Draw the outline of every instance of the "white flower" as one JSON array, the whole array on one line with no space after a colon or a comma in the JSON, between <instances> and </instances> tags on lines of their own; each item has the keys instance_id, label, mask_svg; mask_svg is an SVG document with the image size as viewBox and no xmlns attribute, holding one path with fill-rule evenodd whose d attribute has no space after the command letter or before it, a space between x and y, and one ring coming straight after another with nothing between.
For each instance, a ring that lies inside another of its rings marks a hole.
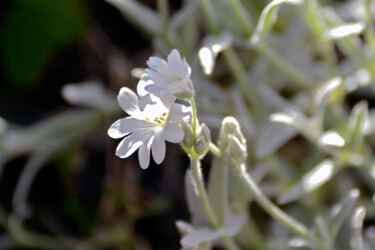
<instances>
[{"instance_id":1,"label":"white flower","mask_svg":"<svg viewBox=\"0 0 375 250\"><path fill-rule=\"evenodd\" d=\"M163 59L156 57L151 57L147 62L148 68L145 69L146 74L144 75L143 80L147 82L145 89L149 92L159 96L168 96L168 95L183 99L189 99L194 97L194 90L192 82L190 78L191 73L191 69L187 62L185 58L182 59L179 52L174 48L168 56L167 61Z\"/></svg>"},{"instance_id":2,"label":"white flower","mask_svg":"<svg viewBox=\"0 0 375 250\"><path fill-rule=\"evenodd\" d=\"M138 154L140 165L144 170L148 167L150 160L150 150L155 161L159 165L163 160L166 152L165 141L176 143L180 142L184 138L184 133L182 129L177 123L185 122L188 117L187 108L180 104L174 103L175 97L160 98L151 94L145 95L141 95L144 93L139 93L139 98L133 91L125 87L120 90L118 97L118 102L120 107L131 116L117 120L109 129L108 133L111 138L118 138L125 137L118 146L115 154L121 158L127 158L139 148Z\"/></svg>"}]
</instances>

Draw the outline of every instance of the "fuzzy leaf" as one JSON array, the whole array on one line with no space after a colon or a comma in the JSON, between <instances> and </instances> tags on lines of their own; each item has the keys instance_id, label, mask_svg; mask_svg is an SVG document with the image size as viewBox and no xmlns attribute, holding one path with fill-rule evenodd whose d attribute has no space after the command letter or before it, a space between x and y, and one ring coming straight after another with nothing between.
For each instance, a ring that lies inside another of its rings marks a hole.
<instances>
[{"instance_id":1,"label":"fuzzy leaf","mask_svg":"<svg viewBox=\"0 0 375 250\"><path fill-rule=\"evenodd\" d=\"M340 203L336 204L332 209L330 213L329 226L329 231L333 241L335 239L340 229L344 222L350 214L353 209L353 208L359 197L360 193L358 189L352 189L348 194L348 195L343 198Z\"/></svg>"},{"instance_id":2,"label":"fuzzy leaf","mask_svg":"<svg viewBox=\"0 0 375 250\"><path fill-rule=\"evenodd\" d=\"M322 162L306 173L299 182L288 191L280 195L277 200L279 204L284 204L295 200L313 191L322 185L329 180L330 180L337 170L334 163L331 159L327 159Z\"/></svg>"},{"instance_id":3,"label":"fuzzy leaf","mask_svg":"<svg viewBox=\"0 0 375 250\"><path fill-rule=\"evenodd\" d=\"M303 2L300 0L274 0L268 4L263 10L260 16L254 33L252 38L251 39L250 43L254 45L259 43L260 41L271 28L276 21L277 20L278 10L281 5L285 3L296 5L300 4Z\"/></svg>"},{"instance_id":4,"label":"fuzzy leaf","mask_svg":"<svg viewBox=\"0 0 375 250\"><path fill-rule=\"evenodd\" d=\"M271 154L277 150L292 138L297 135L297 131L295 128L279 123L269 122L262 128L255 147L255 153L258 158L261 158Z\"/></svg>"},{"instance_id":5,"label":"fuzzy leaf","mask_svg":"<svg viewBox=\"0 0 375 250\"><path fill-rule=\"evenodd\" d=\"M224 220L227 209L228 203L228 192L227 194L228 186L228 167L226 167L223 161L219 158L215 157L212 164L209 177L208 188L208 196L213 210L221 226L224 222Z\"/></svg>"}]
</instances>

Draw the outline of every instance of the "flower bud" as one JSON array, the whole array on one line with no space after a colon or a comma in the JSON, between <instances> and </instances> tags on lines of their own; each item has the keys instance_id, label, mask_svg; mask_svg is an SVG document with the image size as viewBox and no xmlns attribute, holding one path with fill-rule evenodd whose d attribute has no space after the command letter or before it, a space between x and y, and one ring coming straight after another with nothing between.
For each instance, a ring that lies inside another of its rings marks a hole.
<instances>
[{"instance_id":1,"label":"flower bud","mask_svg":"<svg viewBox=\"0 0 375 250\"><path fill-rule=\"evenodd\" d=\"M247 156L247 149L246 140L241 131L240 126L238 122L235 118L231 117L226 117L223 121L219 136L219 146L223 155L223 158L227 165L237 170L241 167L246 160Z\"/></svg>"},{"instance_id":2,"label":"flower bud","mask_svg":"<svg viewBox=\"0 0 375 250\"><path fill-rule=\"evenodd\" d=\"M194 138L192 126L190 123L183 123L182 126L184 133L184 138L182 142L183 145L187 148L191 148L193 146L194 142Z\"/></svg>"},{"instance_id":3,"label":"flower bud","mask_svg":"<svg viewBox=\"0 0 375 250\"><path fill-rule=\"evenodd\" d=\"M204 124L202 124L199 128L199 132L197 138L198 138L195 144L194 148L196 153L200 155L204 155L208 152L211 139L210 132L209 128Z\"/></svg>"}]
</instances>

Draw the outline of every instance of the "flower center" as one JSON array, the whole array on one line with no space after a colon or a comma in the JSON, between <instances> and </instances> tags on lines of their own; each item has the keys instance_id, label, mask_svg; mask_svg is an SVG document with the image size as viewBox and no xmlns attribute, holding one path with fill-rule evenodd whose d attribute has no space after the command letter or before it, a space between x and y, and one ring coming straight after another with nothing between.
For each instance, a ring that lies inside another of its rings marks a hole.
<instances>
[{"instance_id":1,"label":"flower center","mask_svg":"<svg viewBox=\"0 0 375 250\"><path fill-rule=\"evenodd\" d=\"M149 122L152 123L157 126L161 128L164 128L168 115L168 112L164 112L161 116L158 116L153 119L147 118L145 119Z\"/></svg>"}]
</instances>

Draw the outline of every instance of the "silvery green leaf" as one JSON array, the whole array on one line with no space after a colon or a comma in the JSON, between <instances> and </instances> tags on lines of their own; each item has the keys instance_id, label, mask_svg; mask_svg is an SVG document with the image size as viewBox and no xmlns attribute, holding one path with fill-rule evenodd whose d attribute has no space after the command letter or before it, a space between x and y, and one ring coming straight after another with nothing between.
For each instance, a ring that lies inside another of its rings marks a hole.
<instances>
[{"instance_id":1,"label":"silvery green leaf","mask_svg":"<svg viewBox=\"0 0 375 250\"><path fill-rule=\"evenodd\" d=\"M204 39L203 44L199 51L199 55L200 63L202 67L204 72L206 75L210 75L214 69L216 58L220 52L224 50L229 47L232 43L232 36L228 33L226 32L219 35L213 36L214 35L209 36Z\"/></svg>"},{"instance_id":2,"label":"silvery green leaf","mask_svg":"<svg viewBox=\"0 0 375 250\"><path fill-rule=\"evenodd\" d=\"M334 241L340 229L344 222L350 214L353 209L355 204L357 201L359 197L360 193L358 189L352 189L348 194L348 195L343 198L338 204L334 205L331 211L330 212L329 227L329 231L332 239Z\"/></svg>"},{"instance_id":3,"label":"silvery green leaf","mask_svg":"<svg viewBox=\"0 0 375 250\"><path fill-rule=\"evenodd\" d=\"M147 33L148 35L152 36L157 35L161 33L161 25L159 17L157 13L149 8L138 2L133 0L105 0L108 2L118 8L121 12L125 18L132 22L137 26Z\"/></svg>"},{"instance_id":4,"label":"silvery green leaf","mask_svg":"<svg viewBox=\"0 0 375 250\"><path fill-rule=\"evenodd\" d=\"M222 230L224 235L231 237L235 236L240 230L245 223L247 218L247 213L245 212L241 213L228 213L226 214L224 224Z\"/></svg>"},{"instance_id":5,"label":"silvery green leaf","mask_svg":"<svg viewBox=\"0 0 375 250\"><path fill-rule=\"evenodd\" d=\"M258 138L255 147L255 153L256 157L261 158L271 154L277 150L292 138L297 135L297 130L294 128L280 123L268 122L262 127Z\"/></svg>"},{"instance_id":6,"label":"silvery green leaf","mask_svg":"<svg viewBox=\"0 0 375 250\"><path fill-rule=\"evenodd\" d=\"M316 124L319 127L320 131L323 123L323 121L324 114L326 107L326 106L332 94L342 83L342 79L340 77L336 77L330 80L321 87L318 90L314 97L314 105L313 118Z\"/></svg>"},{"instance_id":7,"label":"silvery green leaf","mask_svg":"<svg viewBox=\"0 0 375 250\"><path fill-rule=\"evenodd\" d=\"M225 215L224 225L220 228L215 230L208 227L193 227L188 224L183 222L179 222L179 230L183 232L187 232L180 241L182 246L185 248L194 247L199 245L205 242L210 242L217 239L222 236L227 236L231 237L236 235L246 221L247 217L246 213L237 214L233 213L229 213Z\"/></svg>"},{"instance_id":8,"label":"silvery green leaf","mask_svg":"<svg viewBox=\"0 0 375 250\"><path fill-rule=\"evenodd\" d=\"M339 47L344 53L345 54L351 57L360 65L362 65L365 60L362 50L361 46L361 42L358 36L347 36L337 40L337 43ZM329 29L340 26L345 24L343 20L338 16L332 8L323 8L322 11L327 25Z\"/></svg>"},{"instance_id":9,"label":"silvery green leaf","mask_svg":"<svg viewBox=\"0 0 375 250\"><path fill-rule=\"evenodd\" d=\"M225 166L224 162L219 157L214 157L209 176L208 189L208 195L211 206L221 226L224 222L224 220L227 209L228 203L228 172L229 168Z\"/></svg>"},{"instance_id":10,"label":"silvery green leaf","mask_svg":"<svg viewBox=\"0 0 375 250\"><path fill-rule=\"evenodd\" d=\"M295 237L291 238L288 242L288 246L294 248L310 248L314 246L308 241L302 238L298 237Z\"/></svg>"},{"instance_id":11,"label":"silvery green leaf","mask_svg":"<svg viewBox=\"0 0 375 250\"><path fill-rule=\"evenodd\" d=\"M328 226L326 221L324 217L323 219L323 216L319 215L315 217L315 227L317 234L320 238L324 240L324 244L325 246L329 246L329 248L332 248L333 242L333 240L330 235L329 232Z\"/></svg>"},{"instance_id":12,"label":"silvery green leaf","mask_svg":"<svg viewBox=\"0 0 375 250\"><path fill-rule=\"evenodd\" d=\"M251 39L250 43L254 45L259 43L260 41L264 36L272 27L272 25L276 22L278 13L278 10L281 5L286 3L294 5L297 5L302 3L302 1L298 0L274 0L268 4L263 10L260 16L254 33L252 38Z\"/></svg>"},{"instance_id":13,"label":"silvery green leaf","mask_svg":"<svg viewBox=\"0 0 375 250\"><path fill-rule=\"evenodd\" d=\"M352 23L349 23L343 24L333 28L330 28L327 34L325 35L329 38L328 39L334 40L341 39L351 36L355 36L360 34L364 31L365 27L365 24L362 22L356 22Z\"/></svg>"},{"instance_id":14,"label":"silvery green leaf","mask_svg":"<svg viewBox=\"0 0 375 250\"><path fill-rule=\"evenodd\" d=\"M362 206L356 209L353 214L351 223L352 229L352 236L350 240L350 244L352 248L352 249L359 250L364 250L364 245L362 233L363 229L363 223L365 216L366 212L365 208Z\"/></svg>"},{"instance_id":15,"label":"silvery green leaf","mask_svg":"<svg viewBox=\"0 0 375 250\"><path fill-rule=\"evenodd\" d=\"M349 136L348 143L353 150L358 152L362 146L364 137L366 135L371 131L371 127L368 110L368 106L367 102L363 101L361 101L354 106L349 119L350 134Z\"/></svg>"},{"instance_id":16,"label":"silvery green leaf","mask_svg":"<svg viewBox=\"0 0 375 250\"><path fill-rule=\"evenodd\" d=\"M220 237L220 231L218 230L212 230L208 228L202 228L200 229L192 229L189 233L182 237L181 241L180 242L183 247L186 248L196 247L203 243L208 242L210 242Z\"/></svg>"},{"instance_id":17,"label":"silvery green leaf","mask_svg":"<svg viewBox=\"0 0 375 250\"><path fill-rule=\"evenodd\" d=\"M116 97L109 93L103 86L103 85L98 82L92 81L89 81L77 84L73 83L65 85L62 89L62 94L66 101L73 105L83 106L88 107L99 109L109 113L113 113L119 110L118 105L116 101Z\"/></svg>"},{"instance_id":18,"label":"silvery green leaf","mask_svg":"<svg viewBox=\"0 0 375 250\"><path fill-rule=\"evenodd\" d=\"M343 137L341 135L334 131L328 131L324 133L323 133L321 137L319 138L319 142L318 142L320 146L326 146L341 147L345 146L345 141Z\"/></svg>"},{"instance_id":19,"label":"silvery green leaf","mask_svg":"<svg viewBox=\"0 0 375 250\"><path fill-rule=\"evenodd\" d=\"M82 136L88 134L84 131L90 132L92 128L102 121L103 113L93 110L74 110L57 115L34 124L28 127L10 130L0 138L0 144L10 158L17 155L30 152L36 150L35 145L41 145L47 142L52 144L56 136L64 136L67 132L76 133L79 137L78 133L82 133Z\"/></svg>"},{"instance_id":20,"label":"silvery green leaf","mask_svg":"<svg viewBox=\"0 0 375 250\"><path fill-rule=\"evenodd\" d=\"M189 168L186 172L184 182L185 180L185 194L189 211L190 211L192 223L195 227L202 227L208 225L208 223L204 212L199 198L195 182L192 173L190 169Z\"/></svg>"},{"instance_id":21,"label":"silvery green leaf","mask_svg":"<svg viewBox=\"0 0 375 250\"><path fill-rule=\"evenodd\" d=\"M319 164L306 173L297 184L293 186L290 190L282 194L277 198L277 202L280 204L288 203L297 199L313 191L331 179L338 169L335 164L331 159L328 159L323 161Z\"/></svg>"}]
</instances>

